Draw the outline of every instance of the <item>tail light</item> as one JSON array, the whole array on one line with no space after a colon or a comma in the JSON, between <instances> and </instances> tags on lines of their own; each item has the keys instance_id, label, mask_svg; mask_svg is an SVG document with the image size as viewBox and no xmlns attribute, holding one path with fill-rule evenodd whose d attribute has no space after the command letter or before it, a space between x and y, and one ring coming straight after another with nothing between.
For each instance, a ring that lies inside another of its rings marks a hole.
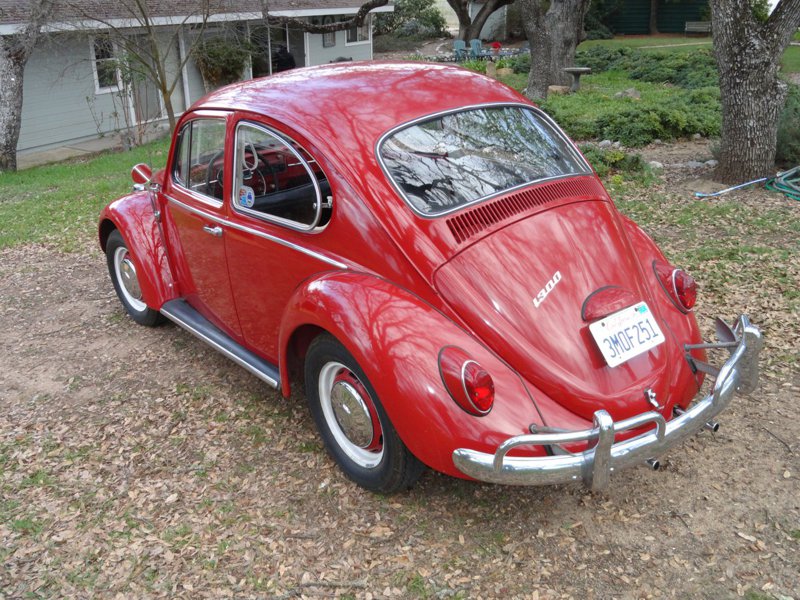
<instances>
[{"instance_id":1,"label":"tail light","mask_svg":"<svg viewBox=\"0 0 800 600\"><path fill-rule=\"evenodd\" d=\"M442 380L451 398L465 411L476 416L484 416L490 412L494 401L495 393L493 380L487 371L461 349L453 346L449 346L442 349L439 356L439 367Z\"/></svg>"},{"instance_id":2,"label":"tail light","mask_svg":"<svg viewBox=\"0 0 800 600\"><path fill-rule=\"evenodd\" d=\"M697 287L696 282L693 277L686 272L680 269L675 269L672 274L672 280L676 295L679 301L685 310L690 310L695 306L697 295Z\"/></svg>"},{"instance_id":3,"label":"tail light","mask_svg":"<svg viewBox=\"0 0 800 600\"><path fill-rule=\"evenodd\" d=\"M662 287L673 302L682 312L690 312L696 303L697 293L697 284L693 277L683 270L675 268L665 263L654 261L653 265L654 271Z\"/></svg>"}]
</instances>

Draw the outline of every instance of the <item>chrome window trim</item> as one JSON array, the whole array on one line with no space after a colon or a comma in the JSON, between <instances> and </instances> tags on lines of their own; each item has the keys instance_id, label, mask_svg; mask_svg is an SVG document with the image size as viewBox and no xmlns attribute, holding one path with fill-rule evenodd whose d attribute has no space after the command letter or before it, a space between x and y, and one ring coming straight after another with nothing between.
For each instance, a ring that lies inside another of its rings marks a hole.
<instances>
[{"instance_id":1,"label":"chrome window trim","mask_svg":"<svg viewBox=\"0 0 800 600\"><path fill-rule=\"evenodd\" d=\"M348 265L337 260L284 239L228 220L212 213L208 213L174 198L167 196L169 202L173 203L195 214L220 225L241 231L276 243L288 248L292 249L330 265L343 270L349 269Z\"/></svg>"},{"instance_id":2,"label":"chrome window trim","mask_svg":"<svg viewBox=\"0 0 800 600\"><path fill-rule=\"evenodd\" d=\"M323 230L318 225L321 219L323 199L317 178L309 164L295 149L291 144L296 144L304 149L309 156L311 156L302 145L291 138L267 126L244 118L236 124L233 146L234 153L238 147L239 131L242 126L249 126L263 131L285 145L296 156L307 172L313 184L316 196L316 216L310 225L306 225L284 218L239 206L235 201L236 197L236 181L238 174L238 167L234 166L231 194L230 199L231 205L236 212L280 225L294 230L308 233ZM235 166L238 157L233 156ZM317 162L315 158L312 162Z\"/></svg>"},{"instance_id":3,"label":"chrome window trim","mask_svg":"<svg viewBox=\"0 0 800 600\"><path fill-rule=\"evenodd\" d=\"M572 140L567 136L553 119L538 107L520 102L499 102L470 105L429 114L396 126L382 135L377 142L375 148L375 155L385 175L395 190L414 214L423 218L430 219L438 218L528 186L532 184L578 176L592 175L593 171L590 165L580 153ZM459 206L435 213L424 213L418 210L409 200L392 176L381 155L381 148L386 139L403 129L440 117L467 111L488 108L506 108L517 107L530 110L552 127L555 133L562 139L576 161L585 167L585 171L581 172L542 178L526 182L490 195L484 196Z\"/></svg>"}]
</instances>

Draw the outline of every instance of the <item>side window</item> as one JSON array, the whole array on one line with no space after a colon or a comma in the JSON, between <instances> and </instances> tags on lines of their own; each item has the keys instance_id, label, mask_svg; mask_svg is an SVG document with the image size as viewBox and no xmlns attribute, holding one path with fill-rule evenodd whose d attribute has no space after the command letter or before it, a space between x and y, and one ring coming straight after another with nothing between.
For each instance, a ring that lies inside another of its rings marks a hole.
<instances>
[{"instance_id":1,"label":"side window","mask_svg":"<svg viewBox=\"0 0 800 600\"><path fill-rule=\"evenodd\" d=\"M235 186L232 200L236 209L242 212L278 221L297 229L309 230L326 224L330 217L331 208L330 189L327 179L316 161L300 146L264 128L243 122L237 128L235 157Z\"/></svg>"},{"instance_id":2,"label":"side window","mask_svg":"<svg viewBox=\"0 0 800 600\"><path fill-rule=\"evenodd\" d=\"M194 192L219 200L223 199L223 168L225 133L225 121L221 119L197 119L186 124L181 131L179 145L176 151L176 158L173 177L180 185Z\"/></svg>"}]
</instances>

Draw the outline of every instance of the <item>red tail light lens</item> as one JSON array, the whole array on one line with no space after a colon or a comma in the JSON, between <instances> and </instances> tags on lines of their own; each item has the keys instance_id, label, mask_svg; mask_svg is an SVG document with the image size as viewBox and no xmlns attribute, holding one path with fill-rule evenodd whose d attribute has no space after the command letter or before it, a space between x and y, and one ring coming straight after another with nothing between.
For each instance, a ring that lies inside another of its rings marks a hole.
<instances>
[{"instance_id":1,"label":"red tail light lens","mask_svg":"<svg viewBox=\"0 0 800 600\"><path fill-rule=\"evenodd\" d=\"M442 380L451 398L465 411L476 416L484 416L491 411L495 396L494 383L488 372L461 349L453 346L449 346L442 349L439 356L439 366Z\"/></svg>"},{"instance_id":2,"label":"red tail light lens","mask_svg":"<svg viewBox=\"0 0 800 600\"><path fill-rule=\"evenodd\" d=\"M654 271L665 292L666 292L678 309L684 312L688 312L694 307L697 297L697 284L693 277L685 271L681 269L677 269L668 264L654 260L653 267Z\"/></svg>"},{"instance_id":3,"label":"red tail light lens","mask_svg":"<svg viewBox=\"0 0 800 600\"><path fill-rule=\"evenodd\" d=\"M477 363L472 360L464 364L463 371L463 380L465 389L469 400L480 412L487 413L491 410L494 400L494 384L492 379L488 372Z\"/></svg>"},{"instance_id":4,"label":"red tail light lens","mask_svg":"<svg viewBox=\"0 0 800 600\"><path fill-rule=\"evenodd\" d=\"M678 300L685 310L690 310L695 306L697 295L697 284L693 277L686 272L680 269L675 269L672 274L672 280L674 289Z\"/></svg>"}]
</instances>

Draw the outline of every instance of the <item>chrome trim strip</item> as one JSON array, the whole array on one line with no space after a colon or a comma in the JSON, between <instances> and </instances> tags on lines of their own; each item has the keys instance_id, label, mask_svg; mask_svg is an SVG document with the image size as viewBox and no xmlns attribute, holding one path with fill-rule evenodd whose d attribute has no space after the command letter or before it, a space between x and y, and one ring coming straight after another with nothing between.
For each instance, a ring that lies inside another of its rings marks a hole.
<instances>
[{"instance_id":1,"label":"chrome trim strip","mask_svg":"<svg viewBox=\"0 0 800 600\"><path fill-rule=\"evenodd\" d=\"M170 311L168 307L162 307L160 311L163 315L216 350L272 387L276 389L279 387L279 382L275 379L234 354L229 350L212 339L200 330L192 326L175 314Z\"/></svg>"},{"instance_id":2,"label":"chrome trim strip","mask_svg":"<svg viewBox=\"0 0 800 600\"><path fill-rule=\"evenodd\" d=\"M702 429L718 414L726 408L737 393L746 394L754 390L758 380L758 358L763 342L761 331L750 322L746 314L738 318L735 330L738 337L736 349L731 349L731 356L721 367L711 393L668 421L660 413L649 411L615 423L605 410L595 412L592 429L560 433L528 434L512 437L501 444L493 454L462 448L456 449L452 455L455 466L466 475L487 482L517 485L544 485L581 481L589 488L597 490L607 487L611 472L635 464L640 464L679 444ZM521 446L542 446L575 443L585 440L590 448L582 453L540 457L508 457L507 453L513 448ZM652 423L653 428L631 439L614 443L615 433L642 427ZM722 342L718 347L727 348L730 343Z\"/></svg>"},{"instance_id":3,"label":"chrome trim strip","mask_svg":"<svg viewBox=\"0 0 800 600\"><path fill-rule=\"evenodd\" d=\"M528 186L554 180L578 176L592 176L594 172L591 166L578 150L574 142L569 138L552 118L539 108L534 105L520 102L498 102L469 105L423 116L394 127L381 136L375 146L375 155L385 175L395 190L409 208L418 216L428 219L438 218L512 192ZM428 214L418 211L408 199L393 178L383 160L381 153L381 147L386 139L390 136L401 130L426 121L451 114L484 108L503 108L505 107L520 107L530 110L539 116L559 134L566 143L576 161L586 168L585 172L575 173L543 178L527 182L487 196L476 199L468 203L434 214Z\"/></svg>"},{"instance_id":4,"label":"chrome trim strip","mask_svg":"<svg viewBox=\"0 0 800 600\"><path fill-rule=\"evenodd\" d=\"M186 210L211 221L218 224L263 238L299 252L328 264L337 268L345 270L349 269L348 265L319 253L273 235L233 222L213 214L208 213L174 198L167 196L169 202L176 204Z\"/></svg>"}]
</instances>

